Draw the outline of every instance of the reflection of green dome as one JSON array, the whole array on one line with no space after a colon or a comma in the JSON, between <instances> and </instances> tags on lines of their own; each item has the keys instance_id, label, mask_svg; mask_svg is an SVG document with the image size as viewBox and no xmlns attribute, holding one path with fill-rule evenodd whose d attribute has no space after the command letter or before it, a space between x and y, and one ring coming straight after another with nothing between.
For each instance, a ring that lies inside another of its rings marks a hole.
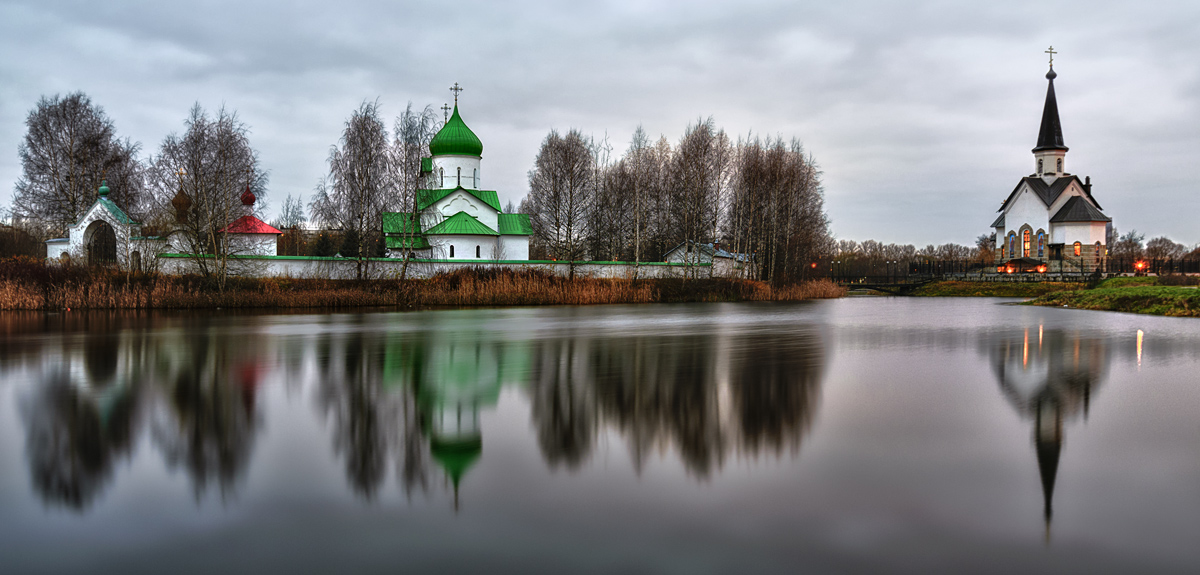
<instances>
[{"instance_id":1,"label":"reflection of green dome","mask_svg":"<svg viewBox=\"0 0 1200 575\"><path fill-rule=\"evenodd\" d=\"M429 147L432 156L447 155L465 155L481 157L483 146L480 140L466 125L460 116L456 105L452 116L431 141Z\"/></svg>"},{"instance_id":2,"label":"reflection of green dome","mask_svg":"<svg viewBox=\"0 0 1200 575\"><path fill-rule=\"evenodd\" d=\"M481 455L482 449L482 442L480 437L470 439L443 441L435 439L431 442L431 453L434 459L438 461L449 476L456 488L464 475Z\"/></svg>"}]
</instances>

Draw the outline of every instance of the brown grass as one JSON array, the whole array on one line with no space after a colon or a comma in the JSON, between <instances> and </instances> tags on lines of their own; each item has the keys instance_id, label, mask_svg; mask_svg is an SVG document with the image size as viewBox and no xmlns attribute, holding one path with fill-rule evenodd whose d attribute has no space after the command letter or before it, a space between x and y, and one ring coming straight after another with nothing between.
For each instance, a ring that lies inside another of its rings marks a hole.
<instances>
[{"instance_id":1,"label":"brown grass","mask_svg":"<svg viewBox=\"0 0 1200 575\"><path fill-rule=\"evenodd\" d=\"M826 280L774 288L764 282L726 279L621 279L563 278L539 271L485 268L466 269L424 280L335 280L274 278L229 280L225 290L216 290L212 282L197 276L166 276L131 274L78 267L49 266L26 257L0 261L0 310L268 308L310 308L464 306L577 305L666 302L785 301L841 297L846 290Z\"/></svg>"}]
</instances>

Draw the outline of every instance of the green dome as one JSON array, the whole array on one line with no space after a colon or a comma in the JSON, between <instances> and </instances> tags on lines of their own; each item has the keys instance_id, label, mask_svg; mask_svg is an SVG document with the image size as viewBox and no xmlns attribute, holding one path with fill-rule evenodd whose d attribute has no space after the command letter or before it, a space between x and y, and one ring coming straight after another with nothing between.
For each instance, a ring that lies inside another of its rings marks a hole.
<instances>
[{"instance_id":1,"label":"green dome","mask_svg":"<svg viewBox=\"0 0 1200 575\"><path fill-rule=\"evenodd\" d=\"M432 156L447 155L465 155L481 157L483 149L483 145L479 139L466 125L462 120L456 106L449 120L430 142L429 148Z\"/></svg>"}]
</instances>

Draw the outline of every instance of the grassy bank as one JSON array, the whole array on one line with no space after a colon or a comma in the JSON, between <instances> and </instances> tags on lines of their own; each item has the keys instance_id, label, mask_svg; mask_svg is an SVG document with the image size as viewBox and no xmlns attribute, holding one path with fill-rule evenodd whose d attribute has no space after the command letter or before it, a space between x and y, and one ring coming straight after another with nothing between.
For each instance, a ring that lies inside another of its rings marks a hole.
<instances>
[{"instance_id":1,"label":"grassy bank","mask_svg":"<svg viewBox=\"0 0 1200 575\"><path fill-rule=\"evenodd\" d=\"M1071 292L1063 292L1045 295L1028 302L1033 305L1059 307L1066 306L1074 308L1184 317L1200 317L1200 290L1194 287L1146 285L1135 285L1128 287L1121 287L1099 287L1095 289Z\"/></svg>"},{"instance_id":2,"label":"grassy bank","mask_svg":"<svg viewBox=\"0 0 1200 575\"><path fill-rule=\"evenodd\" d=\"M1036 297L1052 293L1075 291L1084 289L1085 285L1081 283L1061 282L980 282L956 281L941 281L927 284L912 293L916 296L941 297Z\"/></svg>"},{"instance_id":3,"label":"grassy bank","mask_svg":"<svg viewBox=\"0 0 1200 575\"><path fill-rule=\"evenodd\" d=\"M172 276L119 273L95 268L47 266L39 261L27 259L0 260L0 310L273 308L316 308L385 307L411 308L440 306L577 305L628 303L750 301L792 301L843 296L845 290L826 280L776 288L758 281L721 279L651 279L637 280L580 278L571 280L539 271L483 268L461 270L425 280L344 280L273 278L231 278L223 289L217 289L213 282L198 276Z\"/></svg>"}]
</instances>

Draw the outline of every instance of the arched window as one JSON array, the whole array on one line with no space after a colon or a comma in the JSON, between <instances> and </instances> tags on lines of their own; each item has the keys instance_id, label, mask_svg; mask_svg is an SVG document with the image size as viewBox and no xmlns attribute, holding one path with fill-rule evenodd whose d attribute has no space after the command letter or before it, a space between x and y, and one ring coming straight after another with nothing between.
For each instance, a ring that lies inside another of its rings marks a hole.
<instances>
[{"instance_id":1,"label":"arched window","mask_svg":"<svg viewBox=\"0 0 1200 575\"><path fill-rule=\"evenodd\" d=\"M1027 229L1023 231L1022 236L1022 251L1023 257L1029 257L1031 249L1031 231Z\"/></svg>"},{"instance_id":2,"label":"arched window","mask_svg":"<svg viewBox=\"0 0 1200 575\"><path fill-rule=\"evenodd\" d=\"M1043 173L1043 160L1039 158L1037 162L1037 171L1039 175Z\"/></svg>"},{"instance_id":3,"label":"arched window","mask_svg":"<svg viewBox=\"0 0 1200 575\"><path fill-rule=\"evenodd\" d=\"M1095 259L1097 264L1100 264L1102 255L1102 249L1101 244L1098 240L1094 245L1095 251Z\"/></svg>"},{"instance_id":4,"label":"arched window","mask_svg":"<svg viewBox=\"0 0 1200 575\"><path fill-rule=\"evenodd\" d=\"M1039 230L1037 237L1037 258L1044 258L1044 254L1045 240L1044 242L1045 234Z\"/></svg>"},{"instance_id":5,"label":"arched window","mask_svg":"<svg viewBox=\"0 0 1200 575\"><path fill-rule=\"evenodd\" d=\"M475 256L477 259L481 257L481 247L477 245L476 248L476 256Z\"/></svg>"},{"instance_id":6,"label":"arched window","mask_svg":"<svg viewBox=\"0 0 1200 575\"><path fill-rule=\"evenodd\" d=\"M1062 173L1063 169L1063 159L1058 157L1057 162L1057 171L1058 173Z\"/></svg>"},{"instance_id":7,"label":"arched window","mask_svg":"<svg viewBox=\"0 0 1200 575\"><path fill-rule=\"evenodd\" d=\"M454 246L452 245L450 245L449 250L449 257L452 258L454 257Z\"/></svg>"},{"instance_id":8,"label":"arched window","mask_svg":"<svg viewBox=\"0 0 1200 575\"><path fill-rule=\"evenodd\" d=\"M1081 243L1077 241L1077 242L1074 243L1074 255L1076 256L1080 256L1081 254Z\"/></svg>"},{"instance_id":9,"label":"arched window","mask_svg":"<svg viewBox=\"0 0 1200 575\"><path fill-rule=\"evenodd\" d=\"M440 183L439 187L443 188L445 187L445 183L444 168L439 168L439 173Z\"/></svg>"},{"instance_id":10,"label":"arched window","mask_svg":"<svg viewBox=\"0 0 1200 575\"><path fill-rule=\"evenodd\" d=\"M479 184L478 183L478 169L473 169L472 180L473 186L474 188L478 188Z\"/></svg>"},{"instance_id":11,"label":"arched window","mask_svg":"<svg viewBox=\"0 0 1200 575\"><path fill-rule=\"evenodd\" d=\"M1010 232L1008 236L1008 257L1011 258L1015 257L1016 241L1016 237L1015 232Z\"/></svg>"},{"instance_id":12,"label":"arched window","mask_svg":"<svg viewBox=\"0 0 1200 575\"><path fill-rule=\"evenodd\" d=\"M461 188L462 182L462 177L461 179L462 172L462 168L458 166L457 171L457 186Z\"/></svg>"}]
</instances>

